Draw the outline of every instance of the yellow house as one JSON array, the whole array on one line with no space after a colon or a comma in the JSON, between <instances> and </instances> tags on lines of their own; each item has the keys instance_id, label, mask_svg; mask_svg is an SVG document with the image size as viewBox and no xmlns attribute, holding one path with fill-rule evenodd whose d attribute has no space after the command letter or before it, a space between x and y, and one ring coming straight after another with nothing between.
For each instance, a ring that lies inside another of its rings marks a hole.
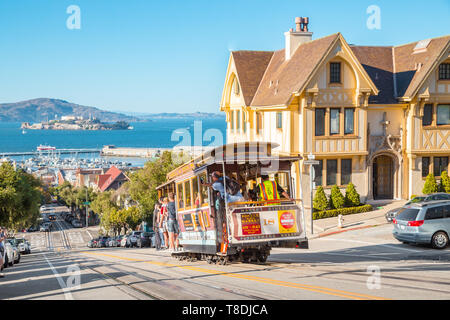
<instances>
[{"instance_id":1,"label":"yellow house","mask_svg":"<svg viewBox=\"0 0 450 320\"><path fill-rule=\"evenodd\" d=\"M219 110L226 112L227 130L227 143L247 141L267 141L279 143L278 153L285 155L300 155L306 159L311 152L321 164L315 167L315 186L321 185L327 190L334 184L344 189L350 181L355 185L363 200L380 199L409 199L413 194L421 195L425 177L431 171L439 178L441 171L448 170L450 147L450 35L398 46L359 46L349 45L340 33L313 40L308 28L308 18L296 18L296 29L285 33L285 48L278 51L231 51ZM310 194L309 168L301 162L299 172L295 172L298 187L300 174L304 194ZM309 200L304 198L306 207L310 206Z\"/></svg>"}]
</instances>

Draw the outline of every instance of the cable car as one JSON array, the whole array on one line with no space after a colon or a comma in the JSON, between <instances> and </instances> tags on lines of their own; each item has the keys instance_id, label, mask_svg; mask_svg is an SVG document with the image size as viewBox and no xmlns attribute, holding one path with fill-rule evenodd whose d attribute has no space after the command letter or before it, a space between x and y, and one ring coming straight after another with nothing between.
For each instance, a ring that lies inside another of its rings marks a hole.
<instances>
[{"instance_id":1,"label":"cable car","mask_svg":"<svg viewBox=\"0 0 450 320\"><path fill-rule=\"evenodd\" d=\"M267 142L246 142L229 144L214 148L184 164L167 174L167 182L157 188L159 198L166 196L170 191L175 193L179 231L179 241L182 251L172 253L173 257L182 260L205 260L209 263L225 264L233 261L265 263L272 247L308 248L308 240L306 236L304 212L300 189L296 191L291 174L301 157L271 155L272 151L278 144ZM257 187L261 180L261 175L268 175L272 181L276 181L289 195L289 199L263 200L255 198ZM237 202L228 202L228 186L224 184L225 197L209 186L214 171L239 183L243 199Z\"/></svg>"}]
</instances>

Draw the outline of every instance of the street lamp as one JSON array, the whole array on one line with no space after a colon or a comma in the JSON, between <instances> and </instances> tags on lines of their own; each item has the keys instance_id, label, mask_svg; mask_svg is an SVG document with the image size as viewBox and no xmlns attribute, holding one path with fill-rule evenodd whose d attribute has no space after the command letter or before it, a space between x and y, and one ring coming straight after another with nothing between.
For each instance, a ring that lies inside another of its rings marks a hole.
<instances>
[{"instance_id":1,"label":"street lamp","mask_svg":"<svg viewBox=\"0 0 450 320\"><path fill-rule=\"evenodd\" d=\"M311 214L310 212L311 220L311 234L313 234L314 233L313 228L313 191L315 188L314 182L315 174L314 165L319 165L320 163L319 161L315 160L315 156L311 152L308 156L308 160L304 161L304 164L310 166L309 174L310 176L310 200Z\"/></svg>"}]
</instances>

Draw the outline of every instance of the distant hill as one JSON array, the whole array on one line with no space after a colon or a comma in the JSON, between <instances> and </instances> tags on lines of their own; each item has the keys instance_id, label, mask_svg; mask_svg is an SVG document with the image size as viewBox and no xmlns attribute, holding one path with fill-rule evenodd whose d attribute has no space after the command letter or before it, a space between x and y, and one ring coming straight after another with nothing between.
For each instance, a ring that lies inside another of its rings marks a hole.
<instances>
[{"instance_id":1,"label":"distant hill","mask_svg":"<svg viewBox=\"0 0 450 320\"><path fill-rule=\"evenodd\" d=\"M184 113L147 113L127 112L122 112L131 116L135 116L144 119L148 120L157 119L224 119L226 114L222 113L208 113L204 112Z\"/></svg>"},{"instance_id":2,"label":"distant hill","mask_svg":"<svg viewBox=\"0 0 450 320\"><path fill-rule=\"evenodd\" d=\"M103 122L114 122L119 121L134 122L143 121L143 119L139 117L131 116L119 113L106 111L93 107L78 105L64 100L45 98L40 98L14 103L6 103L0 104L0 122L44 122L48 120L60 119L63 116L68 116L72 115L77 116L81 116L84 118L94 117Z\"/></svg>"}]
</instances>

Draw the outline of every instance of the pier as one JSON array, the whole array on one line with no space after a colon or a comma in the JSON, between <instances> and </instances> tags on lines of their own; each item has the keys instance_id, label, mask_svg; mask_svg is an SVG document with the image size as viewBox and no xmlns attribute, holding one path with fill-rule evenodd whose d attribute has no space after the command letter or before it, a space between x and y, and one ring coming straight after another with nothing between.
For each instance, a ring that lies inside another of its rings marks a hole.
<instances>
[{"instance_id":1,"label":"pier","mask_svg":"<svg viewBox=\"0 0 450 320\"><path fill-rule=\"evenodd\" d=\"M136 148L116 147L112 145L107 145L102 148L101 153L102 156L125 157L130 157L153 158L158 157L165 151L169 151L177 153L181 152L187 155L192 156L196 156L200 155L204 152L212 149L214 147L196 146L176 146L172 148Z\"/></svg>"},{"instance_id":2,"label":"pier","mask_svg":"<svg viewBox=\"0 0 450 320\"><path fill-rule=\"evenodd\" d=\"M53 150L32 151L26 152L0 152L0 157L12 157L19 156L48 155L69 154L92 154L96 153L100 154L101 153L101 149L57 149Z\"/></svg>"}]
</instances>

